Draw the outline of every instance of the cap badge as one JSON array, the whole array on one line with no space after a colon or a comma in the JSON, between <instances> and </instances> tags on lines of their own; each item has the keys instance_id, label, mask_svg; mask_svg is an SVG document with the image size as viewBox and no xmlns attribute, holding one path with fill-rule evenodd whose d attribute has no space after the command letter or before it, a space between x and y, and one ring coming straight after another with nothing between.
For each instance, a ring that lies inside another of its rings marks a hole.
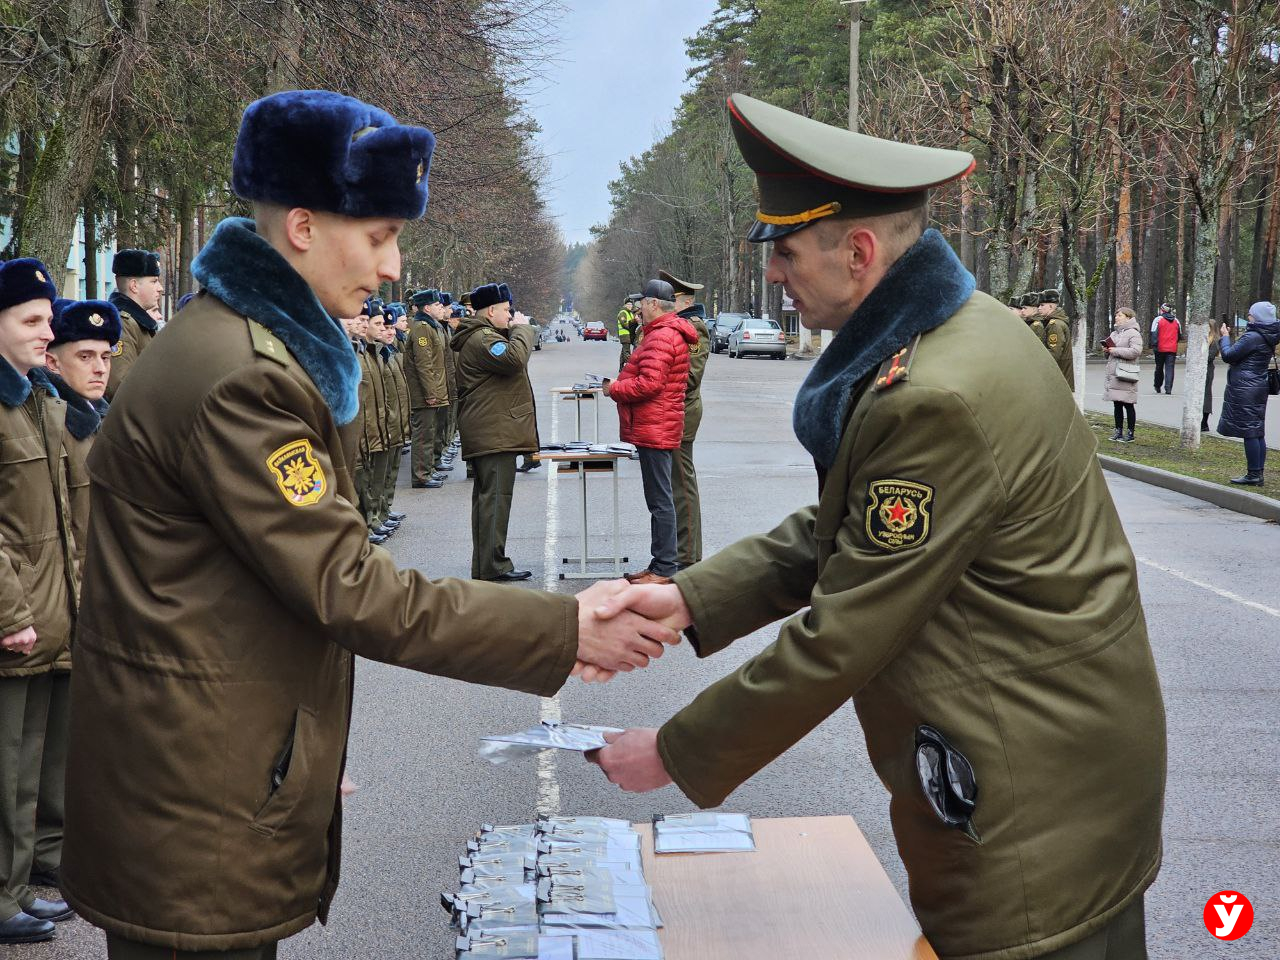
<instances>
[{"instance_id":1,"label":"cap badge","mask_svg":"<svg viewBox=\"0 0 1280 960\"><path fill-rule=\"evenodd\" d=\"M425 173L425 161L420 161L418 165L416 176L416 183L421 183Z\"/></svg>"},{"instance_id":2,"label":"cap badge","mask_svg":"<svg viewBox=\"0 0 1280 960\"><path fill-rule=\"evenodd\" d=\"M44 283L48 282L44 274L39 270L35 270L34 274L36 281L40 283Z\"/></svg>"},{"instance_id":3,"label":"cap badge","mask_svg":"<svg viewBox=\"0 0 1280 960\"><path fill-rule=\"evenodd\" d=\"M88 319L91 324L96 327L102 327L105 323L105 319L99 314L95 313L90 315Z\"/></svg>"}]
</instances>

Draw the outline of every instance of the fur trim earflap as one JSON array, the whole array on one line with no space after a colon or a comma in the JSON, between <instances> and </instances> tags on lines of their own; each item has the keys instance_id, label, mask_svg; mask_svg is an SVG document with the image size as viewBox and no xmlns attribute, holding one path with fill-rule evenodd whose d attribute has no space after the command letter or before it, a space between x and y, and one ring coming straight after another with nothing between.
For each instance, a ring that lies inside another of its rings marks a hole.
<instances>
[{"instance_id":1,"label":"fur trim earflap","mask_svg":"<svg viewBox=\"0 0 1280 960\"><path fill-rule=\"evenodd\" d=\"M121 333L121 320L117 308L109 302L98 300L77 301L63 298L54 301L52 327L54 338L49 347L56 347L64 343L87 340L104 341L114 346L119 341Z\"/></svg>"},{"instance_id":2,"label":"fur trim earflap","mask_svg":"<svg viewBox=\"0 0 1280 960\"><path fill-rule=\"evenodd\" d=\"M233 191L243 199L330 212L353 218L386 217L417 219L425 212L428 195L428 173L435 143L434 135L425 128L399 124L388 112L346 96L324 90L299 90L277 93L255 101L245 110L235 147L232 178Z\"/></svg>"},{"instance_id":3,"label":"fur trim earflap","mask_svg":"<svg viewBox=\"0 0 1280 960\"><path fill-rule=\"evenodd\" d=\"M500 296L499 302L505 301L510 303L514 306L514 298L509 286L505 283L499 283L498 285Z\"/></svg>"},{"instance_id":4,"label":"fur trim earflap","mask_svg":"<svg viewBox=\"0 0 1280 960\"><path fill-rule=\"evenodd\" d=\"M57 297L57 290L50 278L50 270L41 262L33 258L20 258L0 263L0 310L39 299L47 299L52 303Z\"/></svg>"}]
</instances>

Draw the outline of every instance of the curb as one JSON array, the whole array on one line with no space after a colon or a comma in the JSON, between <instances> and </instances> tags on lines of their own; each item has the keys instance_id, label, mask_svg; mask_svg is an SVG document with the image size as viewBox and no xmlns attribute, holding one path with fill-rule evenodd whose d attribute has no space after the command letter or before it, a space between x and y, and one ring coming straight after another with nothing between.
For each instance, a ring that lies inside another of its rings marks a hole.
<instances>
[{"instance_id":1,"label":"curb","mask_svg":"<svg viewBox=\"0 0 1280 960\"><path fill-rule=\"evenodd\" d=\"M1235 512L1274 522L1280 522L1280 501L1242 490L1238 490L1142 464L1098 453L1098 459L1104 470L1205 501Z\"/></svg>"}]
</instances>

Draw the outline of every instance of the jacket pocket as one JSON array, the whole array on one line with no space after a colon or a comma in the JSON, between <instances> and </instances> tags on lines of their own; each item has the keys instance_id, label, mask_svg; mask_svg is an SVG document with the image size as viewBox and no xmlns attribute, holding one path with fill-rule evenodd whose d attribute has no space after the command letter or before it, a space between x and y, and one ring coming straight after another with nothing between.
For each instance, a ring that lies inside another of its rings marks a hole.
<instances>
[{"instance_id":1,"label":"jacket pocket","mask_svg":"<svg viewBox=\"0 0 1280 960\"><path fill-rule=\"evenodd\" d=\"M271 784L271 794L250 823L251 828L264 836L271 837L285 824L307 790L312 768L312 753L316 736L316 716L312 709L301 706L297 709L293 728L267 774Z\"/></svg>"},{"instance_id":2,"label":"jacket pocket","mask_svg":"<svg viewBox=\"0 0 1280 960\"><path fill-rule=\"evenodd\" d=\"M518 404L509 408L509 414L514 419L522 419L533 415L533 404L529 402Z\"/></svg>"}]
</instances>

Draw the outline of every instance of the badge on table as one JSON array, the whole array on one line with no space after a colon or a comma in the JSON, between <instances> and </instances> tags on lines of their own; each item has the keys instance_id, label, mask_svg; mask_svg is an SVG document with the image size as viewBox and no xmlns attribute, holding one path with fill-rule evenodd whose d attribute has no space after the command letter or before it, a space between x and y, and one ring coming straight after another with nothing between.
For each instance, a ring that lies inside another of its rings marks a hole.
<instances>
[{"instance_id":1,"label":"badge on table","mask_svg":"<svg viewBox=\"0 0 1280 960\"><path fill-rule=\"evenodd\" d=\"M318 502L325 492L326 479L322 468L316 459L309 440L301 439L282 446L269 456L266 463L275 477L277 485L287 502L295 506L307 506Z\"/></svg>"},{"instance_id":2,"label":"badge on table","mask_svg":"<svg viewBox=\"0 0 1280 960\"><path fill-rule=\"evenodd\" d=\"M872 544L889 551L899 551L923 544L929 536L931 524L930 509L934 492L930 486L906 480L890 479L873 481L869 486L866 514L866 533Z\"/></svg>"}]
</instances>

